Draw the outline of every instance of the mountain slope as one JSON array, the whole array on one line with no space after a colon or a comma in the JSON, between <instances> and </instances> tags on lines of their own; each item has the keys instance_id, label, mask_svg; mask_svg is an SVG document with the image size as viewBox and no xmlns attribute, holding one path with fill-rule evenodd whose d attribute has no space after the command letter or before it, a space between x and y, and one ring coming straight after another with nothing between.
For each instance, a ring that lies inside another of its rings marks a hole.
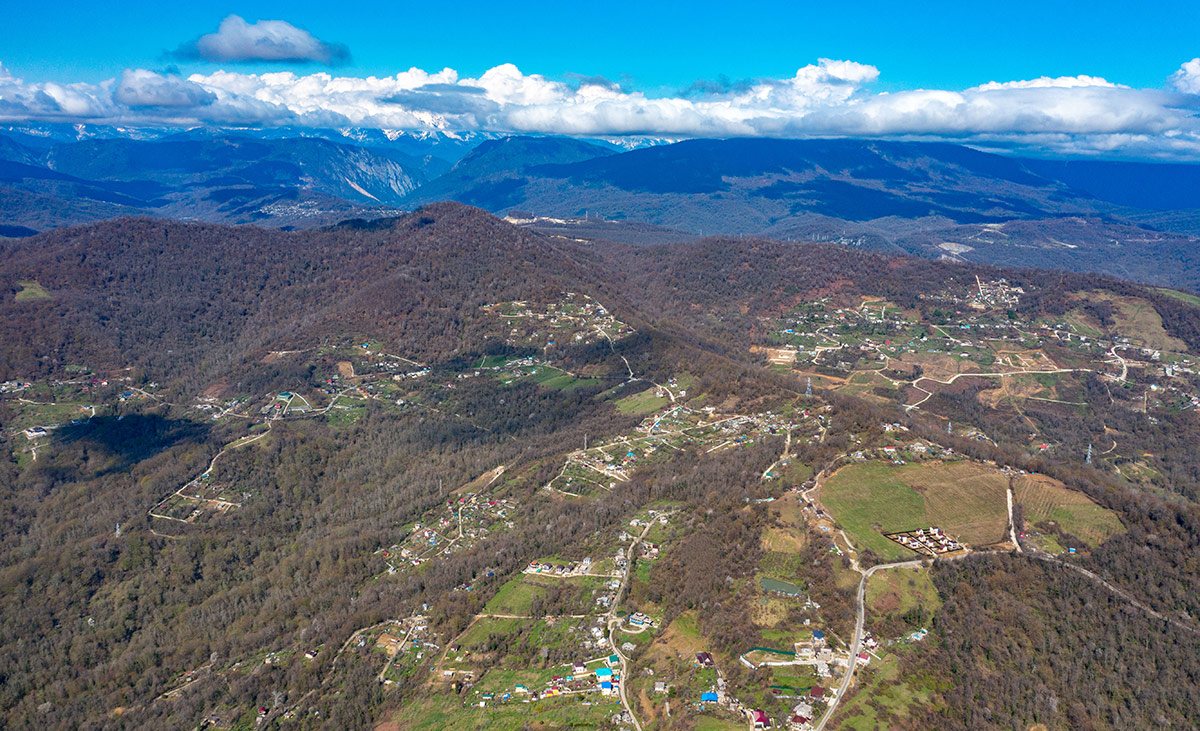
<instances>
[{"instance_id":1,"label":"mountain slope","mask_svg":"<svg viewBox=\"0 0 1200 731\"><path fill-rule=\"evenodd\" d=\"M445 164L437 160L413 158L395 150L380 151L318 138L260 139L187 133L156 140L99 138L54 144L40 150L9 140L0 145L0 160L7 161L0 175L8 187L49 198L47 205L57 213L48 217L34 207L22 207L19 196L3 205L10 211L4 223L40 228L103 218L96 205L81 204L82 200L122 205L124 209L110 216L141 212L164 217L230 223L273 222L277 225L326 225L349 217L371 215L371 209L395 205L426 180L426 170L442 171ZM395 211L384 209L378 215Z\"/></svg>"},{"instance_id":2,"label":"mountain slope","mask_svg":"<svg viewBox=\"0 0 1200 731\"><path fill-rule=\"evenodd\" d=\"M11 375L55 366L52 361L38 363L34 354L50 343L60 343L55 359L126 358L163 371L224 368L281 339L314 340L333 332L385 329L396 333L418 353L451 353L472 325L472 315L481 305L530 292L543 294L578 285L585 278L575 256L565 256L548 239L503 222L476 209L452 203L430 206L410 216L367 224L348 224L327 230L290 233L256 228L187 224L151 219L123 219L51 232L0 247L0 267L7 285L33 279L52 294L39 318L23 317L22 303L6 296L0 303L0 314L13 326L0 370Z\"/></svg>"},{"instance_id":3,"label":"mountain slope","mask_svg":"<svg viewBox=\"0 0 1200 731\"><path fill-rule=\"evenodd\" d=\"M520 192L527 179L526 172L539 166L575 163L609 156L615 153L611 149L569 138L547 137L508 137L484 142L466 155L449 171L417 190L408 200L412 205L443 200L453 200L498 212L513 205L513 201L519 201Z\"/></svg>"},{"instance_id":4,"label":"mountain slope","mask_svg":"<svg viewBox=\"0 0 1200 731\"><path fill-rule=\"evenodd\" d=\"M783 239L836 241L891 252L1020 266L1034 266L1103 273L1189 288L1200 286L1197 242L1186 234L1195 229L1193 217L1145 213L1130 206L1193 206L1196 166L1111 163L1054 163L1008 158L953 145L862 140L791 140L733 139L689 141L576 161L523 166L518 173L501 174L491 167L483 184L468 176L443 176L416 194L468 200L495 211L515 209L566 220L595 214L611 220L645 222L695 234L760 234ZM1160 230L1146 230L1160 220L1174 222Z\"/></svg>"},{"instance_id":5,"label":"mountain slope","mask_svg":"<svg viewBox=\"0 0 1200 731\"><path fill-rule=\"evenodd\" d=\"M1050 214L1096 212L1096 203L1062 185L1026 170L1018 161L950 145L852 140L795 140L735 139L727 140L696 140L576 161L524 166L510 178L510 194L501 205L521 205L545 215L575 215L585 202L606 217L636 219L695 231L723 220L722 233L752 233L790 217L812 214L860 222L890 216L913 218L936 216L959 222L991 221ZM445 193L459 195L450 184L456 181L445 179ZM742 214L730 217L728 212L741 209Z\"/></svg>"}]
</instances>

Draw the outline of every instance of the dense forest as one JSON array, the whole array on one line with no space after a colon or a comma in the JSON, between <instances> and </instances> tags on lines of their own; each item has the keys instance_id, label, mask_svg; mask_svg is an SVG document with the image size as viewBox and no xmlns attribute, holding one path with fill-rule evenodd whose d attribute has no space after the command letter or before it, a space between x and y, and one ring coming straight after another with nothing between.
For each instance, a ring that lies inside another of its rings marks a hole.
<instances>
[{"instance_id":1,"label":"dense forest","mask_svg":"<svg viewBox=\"0 0 1200 731\"><path fill-rule=\"evenodd\" d=\"M993 556L937 565L933 578L946 602L933 620L941 642L910 658L914 676L945 678L944 704L917 722L941 728L1025 728L1031 723L1070 729L1193 727L1200 702L1200 668L1195 651L1197 634L1151 619L1088 579L1044 562L1019 557Z\"/></svg>"}]
</instances>

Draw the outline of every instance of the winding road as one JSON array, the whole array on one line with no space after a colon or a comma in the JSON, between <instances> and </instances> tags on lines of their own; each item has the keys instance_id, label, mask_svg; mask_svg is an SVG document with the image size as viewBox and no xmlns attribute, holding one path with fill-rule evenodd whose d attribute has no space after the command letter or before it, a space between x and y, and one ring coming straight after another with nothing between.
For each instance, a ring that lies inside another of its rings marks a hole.
<instances>
[{"instance_id":1,"label":"winding road","mask_svg":"<svg viewBox=\"0 0 1200 731\"><path fill-rule=\"evenodd\" d=\"M847 669L836 694L829 704L825 713L815 727L813 731L822 731L828 722L833 716L841 700L847 692L852 681L861 647L865 618L865 588L870 577L878 570L897 568L923 568L926 564L926 560L911 560L908 561L876 565L863 572L863 576L859 583L857 591L857 611L856 622Z\"/></svg>"},{"instance_id":2,"label":"winding road","mask_svg":"<svg viewBox=\"0 0 1200 731\"><path fill-rule=\"evenodd\" d=\"M645 537L655 522L673 515L675 511L658 514L648 521L641 533L630 545L625 575L606 616L609 630L609 642L613 653L617 655L620 661L621 675L621 681L618 687L620 701L632 720L637 731L644 731L627 699L626 690L628 682L627 667L628 663L625 655L618 646L615 640L615 630L621 623L621 619L616 616L617 609L628 587L633 571L633 564L637 546Z\"/></svg>"}]
</instances>

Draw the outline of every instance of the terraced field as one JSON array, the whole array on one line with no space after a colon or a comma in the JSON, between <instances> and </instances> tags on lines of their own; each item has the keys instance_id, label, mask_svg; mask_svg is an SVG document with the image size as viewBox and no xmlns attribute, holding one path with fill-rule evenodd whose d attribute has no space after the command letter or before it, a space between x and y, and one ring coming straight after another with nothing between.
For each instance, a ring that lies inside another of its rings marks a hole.
<instances>
[{"instance_id":1,"label":"terraced field","mask_svg":"<svg viewBox=\"0 0 1200 731\"><path fill-rule=\"evenodd\" d=\"M1090 545L1095 546L1113 536L1123 532L1124 528L1115 513L1096 504L1084 494L1071 490L1047 478L1032 477L1018 480L1014 487L1015 501L1023 507L1026 525L1035 525L1047 520L1057 523L1061 530L1077 537Z\"/></svg>"}]
</instances>

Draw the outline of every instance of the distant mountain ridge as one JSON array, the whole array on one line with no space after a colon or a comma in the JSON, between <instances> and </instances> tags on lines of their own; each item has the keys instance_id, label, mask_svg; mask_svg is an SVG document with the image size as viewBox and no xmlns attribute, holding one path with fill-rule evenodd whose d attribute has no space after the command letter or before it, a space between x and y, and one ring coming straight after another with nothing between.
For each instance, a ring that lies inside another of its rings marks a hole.
<instances>
[{"instance_id":1,"label":"distant mountain ridge","mask_svg":"<svg viewBox=\"0 0 1200 731\"><path fill-rule=\"evenodd\" d=\"M621 149L610 142L557 137L366 130L128 130L77 125L44 125L0 132L0 234L21 235L65 225L129 215L290 228L315 228L349 219L385 217L437 201L453 200L543 225L568 238L616 238L645 244L719 234L836 242L893 253L1000 264L1103 272L1166 285L1200 288L1196 233L1200 235L1200 165L1014 158L950 144L866 139L699 139Z\"/></svg>"},{"instance_id":2,"label":"distant mountain ridge","mask_svg":"<svg viewBox=\"0 0 1200 731\"><path fill-rule=\"evenodd\" d=\"M199 138L187 134L150 141L102 138L54 144L42 149L31 148L8 138L0 146L0 183L9 190L0 190L0 199L17 197L15 191L41 197L40 210L6 211L6 222L39 229L140 212L163 217L231 223L273 223L277 225L323 225L364 213L368 207L393 207L428 179L427 170L440 171L445 166L391 151L382 154L364 147L317 138L273 140L232 136ZM108 210L97 203L118 204L121 210Z\"/></svg>"},{"instance_id":3,"label":"distant mountain ridge","mask_svg":"<svg viewBox=\"0 0 1200 731\"><path fill-rule=\"evenodd\" d=\"M1200 204L1200 166L1092 161L1057 162L1006 157L950 144L841 139L819 140L752 139L694 140L572 161L540 162L540 140L525 142L526 157L506 171L497 151L481 146L472 154L488 174L481 178L447 173L408 197L410 205L448 197L499 212L515 209L535 215L572 220L596 215L609 220L648 223L692 235L762 235L791 240L835 241L882 251L1006 265L1091 271L1175 286L1200 287L1196 217L1161 210Z\"/></svg>"}]
</instances>

